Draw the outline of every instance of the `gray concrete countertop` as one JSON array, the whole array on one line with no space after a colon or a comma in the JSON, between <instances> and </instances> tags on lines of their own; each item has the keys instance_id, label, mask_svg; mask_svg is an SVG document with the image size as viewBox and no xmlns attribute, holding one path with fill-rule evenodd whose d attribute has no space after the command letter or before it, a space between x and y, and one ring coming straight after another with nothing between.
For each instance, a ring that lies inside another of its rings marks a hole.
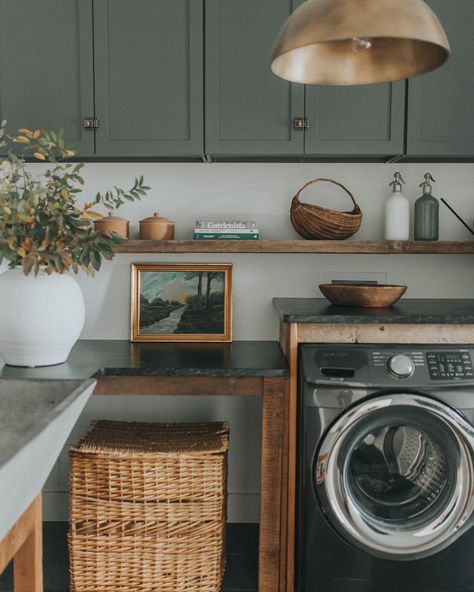
<instances>
[{"instance_id":1,"label":"gray concrete countertop","mask_svg":"<svg viewBox=\"0 0 474 592\"><path fill-rule=\"evenodd\" d=\"M0 496L2 507L0 514L0 542L41 490L77 419L93 391L95 384L95 380L14 380L2 379L0 383Z\"/></svg>"}]
</instances>

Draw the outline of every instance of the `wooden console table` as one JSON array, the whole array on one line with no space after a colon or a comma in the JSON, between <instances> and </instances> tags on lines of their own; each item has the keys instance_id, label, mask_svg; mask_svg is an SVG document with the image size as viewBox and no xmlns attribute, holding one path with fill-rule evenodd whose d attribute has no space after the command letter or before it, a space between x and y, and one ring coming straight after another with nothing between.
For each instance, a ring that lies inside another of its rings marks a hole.
<instances>
[{"instance_id":1,"label":"wooden console table","mask_svg":"<svg viewBox=\"0 0 474 592\"><path fill-rule=\"evenodd\" d=\"M284 592L286 588L287 535L286 531L288 450L287 422L289 397L289 375L288 366L277 342L196 343L192 344L139 343L133 344L127 341L83 341L76 344L67 362L59 366L31 369L23 369L4 366L0 373L0 377L17 378L97 378L96 395L131 395L260 396L262 401L259 554L259 592ZM40 588L19 588L14 592L40 592Z\"/></svg>"},{"instance_id":2,"label":"wooden console table","mask_svg":"<svg viewBox=\"0 0 474 592\"><path fill-rule=\"evenodd\" d=\"M326 299L306 298L274 298L274 304L280 316L280 346L286 357L290 368L290 389L288 419L288 449L287 570L287 592L294 592L295 537L296 461L297 394L298 384L298 346L303 343L368 344L474 344L474 299L401 299L395 306L385 309L332 306Z\"/></svg>"}]
</instances>

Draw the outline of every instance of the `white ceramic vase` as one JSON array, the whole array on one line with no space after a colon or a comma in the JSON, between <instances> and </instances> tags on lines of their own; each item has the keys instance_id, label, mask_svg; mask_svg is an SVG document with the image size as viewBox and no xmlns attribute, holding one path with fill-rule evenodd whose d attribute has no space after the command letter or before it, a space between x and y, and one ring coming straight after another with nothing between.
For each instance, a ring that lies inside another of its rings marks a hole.
<instances>
[{"instance_id":1,"label":"white ceramic vase","mask_svg":"<svg viewBox=\"0 0 474 592\"><path fill-rule=\"evenodd\" d=\"M9 365L34 367L51 365L63 363L67 358L73 346L78 339L84 325L85 311L83 295L77 281L68 274L48 274L41 272L36 276L25 276L20 268L15 268L0 275L0 357Z\"/></svg>"}]
</instances>

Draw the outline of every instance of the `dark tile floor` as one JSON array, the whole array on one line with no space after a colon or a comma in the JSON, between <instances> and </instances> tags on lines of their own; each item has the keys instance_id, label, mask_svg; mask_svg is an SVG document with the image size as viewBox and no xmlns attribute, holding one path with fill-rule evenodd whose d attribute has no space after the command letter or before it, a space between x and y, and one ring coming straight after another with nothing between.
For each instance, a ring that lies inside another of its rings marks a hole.
<instances>
[{"instance_id":1,"label":"dark tile floor","mask_svg":"<svg viewBox=\"0 0 474 592\"><path fill-rule=\"evenodd\" d=\"M258 524L228 524L226 537L227 563L222 592L257 592ZM45 592L68 592L69 588L68 577L68 560L66 536L67 528L66 523L50 522L44 524L44 584ZM0 578L0 592L9 592L13 590L11 565Z\"/></svg>"}]
</instances>

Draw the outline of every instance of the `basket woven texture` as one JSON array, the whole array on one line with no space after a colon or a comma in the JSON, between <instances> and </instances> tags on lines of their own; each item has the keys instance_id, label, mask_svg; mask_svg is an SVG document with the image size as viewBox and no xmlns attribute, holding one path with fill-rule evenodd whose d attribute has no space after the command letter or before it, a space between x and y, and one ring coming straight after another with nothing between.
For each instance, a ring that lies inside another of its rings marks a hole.
<instances>
[{"instance_id":1,"label":"basket woven texture","mask_svg":"<svg viewBox=\"0 0 474 592\"><path fill-rule=\"evenodd\" d=\"M216 592L220 590L225 564L226 480L229 427L227 423L162 424L97 421L84 439L71 450L69 547L71 592Z\"/></svg>"},{"instance_id":2,"label":"basket woven texture","mask_svg":"<svg viewBox=\"0 0 474 592\"><path fill-rule=\"evenodd\" d=\"M307 183L297 192L292 201L290 212L290 219L293 226L297 233L305 239L342 240L348 238L358 231L361 225L362 219L362 213L352 194L345 186L338 182L331 179L321 178L317 178ZM346 192L352 201L354 206L351 211L343 212L306 203L300 201L300 195L309 186L320 182L327 182L338 186Z\"/></svg>"}]
</instances>

